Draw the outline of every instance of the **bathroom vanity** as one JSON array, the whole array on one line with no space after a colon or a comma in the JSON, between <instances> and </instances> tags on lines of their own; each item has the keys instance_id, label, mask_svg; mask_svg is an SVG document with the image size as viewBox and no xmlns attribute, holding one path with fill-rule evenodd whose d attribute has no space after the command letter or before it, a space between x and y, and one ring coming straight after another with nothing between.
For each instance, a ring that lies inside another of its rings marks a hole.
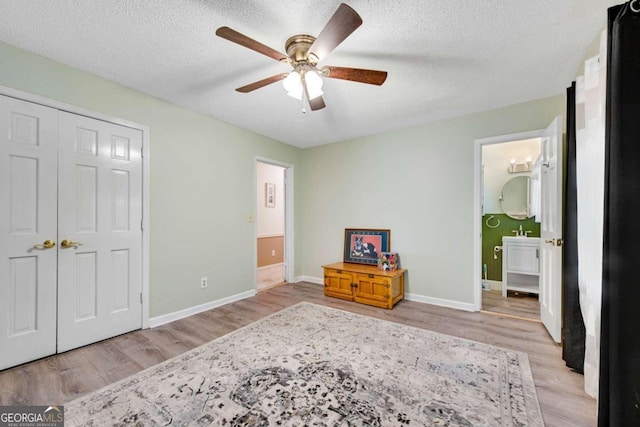
<instances>
[{"instance_id":1,"label":"bathroom vanity","mask_svg":"<svg viewBox=\"0 0 640 427\"><path fill-rule=\"evenodd\" d=\"M503 244L502 285L502 296L506 298L508 290L530 293L539 294L540 252L540 238L519 236L518 237L504 236L502 239Z\"/></svg>"}]
</instances>

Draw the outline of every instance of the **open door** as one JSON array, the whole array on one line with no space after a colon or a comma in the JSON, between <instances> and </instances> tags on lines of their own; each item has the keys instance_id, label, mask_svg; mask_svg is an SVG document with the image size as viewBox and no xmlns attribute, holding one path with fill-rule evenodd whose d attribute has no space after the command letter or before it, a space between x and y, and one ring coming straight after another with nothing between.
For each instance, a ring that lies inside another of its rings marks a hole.
<instances>
[{"instance_id":1,"label":"open door","mask_svg":"<svg viewBox=\"0 0 640 427\"><path fill-rule=\"evenodd\" d=\"M541 135L542 141L541 149L543 161L541 179L541 249L540 272L540 309L541 319L554 341L559 343L561 339L562 315L561 311L562 285L562 178L563 157L562 146L562 119L559 115Z\"/></svg>"}]
</instances>

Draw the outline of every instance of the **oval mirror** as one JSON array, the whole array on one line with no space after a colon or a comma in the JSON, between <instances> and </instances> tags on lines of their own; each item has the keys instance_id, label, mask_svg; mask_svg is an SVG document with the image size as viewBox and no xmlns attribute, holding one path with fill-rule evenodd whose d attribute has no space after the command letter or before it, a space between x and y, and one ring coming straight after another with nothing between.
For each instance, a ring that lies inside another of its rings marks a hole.
<instances>
[{"instance_id":1,"label":"oval mirror","mask_svg":"<svg viewBox=\"0 0 640 427\"><path fill-rule=\"evenodd\" d=\"M517 176L507 181L502 188L501 203L502 208L506 215L514 219L518 219L522 220L532 217L529 203L530 185L530 177L526 176Z\"/></svg>"}]
</instances>

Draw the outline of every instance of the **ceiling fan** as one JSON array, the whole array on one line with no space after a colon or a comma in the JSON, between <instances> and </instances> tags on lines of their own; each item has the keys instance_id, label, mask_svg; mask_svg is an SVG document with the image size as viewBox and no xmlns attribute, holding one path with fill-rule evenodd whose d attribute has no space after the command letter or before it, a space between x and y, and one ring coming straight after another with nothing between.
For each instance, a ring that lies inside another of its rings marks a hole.
<instances>
[{"instance_id":1,"label":"ceiling fan","mask_svg":"<svg viewBox=\"0 0 640 427\"><path fill-rule=\"evenodd\" d=\"M228 27L217 28L216 35L279 61L292 65L293 71L286 73L280 73L238 88L238 92L247 93L281 80L289 95L302 101L304 113L305 98L312 111L323 109L325 105L322 95L322 77L346 80L376 85L382 85L386 79L388 72L382 71L344 67L329 66L317 67L318 63L322 60L363 23L362 19L355 10L343 3L337 9L317 38L306 34L295 35L289 38L285 44L286 55L275 50Z\"/></svg>"}]
</instances>

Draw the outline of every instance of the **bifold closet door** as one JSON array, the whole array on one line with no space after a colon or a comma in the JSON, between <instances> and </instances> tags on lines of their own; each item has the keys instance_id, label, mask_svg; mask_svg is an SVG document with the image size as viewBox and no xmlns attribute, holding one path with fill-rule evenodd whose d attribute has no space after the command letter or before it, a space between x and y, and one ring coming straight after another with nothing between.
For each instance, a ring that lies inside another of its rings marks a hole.
<instances>
[{"instance_id":1,"label":"bifold closet door","mask_svg":"<svg viewBox=\"0 0 640 427\"><path fill-rule=\"evenodd\" d=\"M58 111L53 109L0 95L0 370L56 353L56 285L57 251L57 228L56 200L57 188L57 153Z\"/></svg>"},{"instance_id":2,"label":"bifold closet door","mask_svg":"<svg viewBox=\"0 0 640 427\"><path fill-rule=\"evenodd\" d=\"M58 258L58 352L64 351L141 328L142 238L142 134L139 130L60 111L59 118L58 211L58 235L60 240Z\"/></svg>"}]
</instances>

